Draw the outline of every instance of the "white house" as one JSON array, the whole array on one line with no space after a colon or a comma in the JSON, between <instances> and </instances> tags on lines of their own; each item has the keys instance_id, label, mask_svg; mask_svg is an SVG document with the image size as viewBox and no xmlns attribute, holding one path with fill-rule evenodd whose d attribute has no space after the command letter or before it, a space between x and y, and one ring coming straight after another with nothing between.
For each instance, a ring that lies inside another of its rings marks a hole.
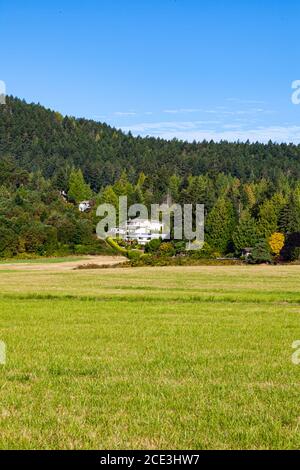
<instances>
[{"instance_id":1,"label":"white house","mask_svg":"<svg viewBox=\"0 0 300 470\"><path fill-rule=\"evenodd\" d=\"M113 237L119 237L127 241L135 241L141 245L145 245L151 240L160 238L164 239L167 237L167 233L165 233L164 225L160 221L156 220L151 220L138 218L128 220L123 226L118 228L114 228L110 230L109 234Z\"/></svg>"},{"instance_id":2,"label":"white house","mask_svg":"<svg viewBox=\"0 0 300 470\"><path fill-rule=\"evenodd\" d=\"M90 201L84 201L80 202L80 203L78 207L80 212L85 212L91 209L92 206Z\"/></svg>"},{"instance_id":3,"label":"white house","mask_svg":"<svg viewBox=\"0 0 300 470\"><path fill-rule=\"evenodd\" d=\"M62 190L61 192L60 190L60 194L62 198L66 201L67 201L67 195L66 191Z\"/></svg>"}]
</instances>

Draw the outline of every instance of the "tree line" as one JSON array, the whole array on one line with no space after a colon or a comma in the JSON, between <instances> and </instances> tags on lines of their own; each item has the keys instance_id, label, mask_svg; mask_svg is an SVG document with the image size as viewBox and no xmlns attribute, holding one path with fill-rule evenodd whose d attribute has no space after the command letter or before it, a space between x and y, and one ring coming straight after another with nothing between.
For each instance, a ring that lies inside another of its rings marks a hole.
<instances>
[{"instance_id":1,"label":"tree line","mask_svg":"<svg viewBox=\"0 0 300 470\"><path fill-rule=\"evenodd\" d=\"M226 256L237 255L246 247L257 248L259 252L271 255L278 251L280 233L284 238L284 249L279 251L288 259L298 259L299 252L297 235L300 231L300 147L292 144L229 143L168 141L161 139L134 137L109 126L92 121L65 116L34 104L29 104L9 96L6 106L0 106L0 256L10 256L31 253L43 255L70 252L82 253L99 251L107 249L96 239L95 228L97 223L95 208L100 202L108 202L117 206L119 195L127 195L129 204L138 203L149 204L163 202L168 195L175 203L204 203L206 218L205 225L207 249ZM78 203L87 198L93 202L94 207L89 213L79 213Z\"/></svg>"}]
</instances>

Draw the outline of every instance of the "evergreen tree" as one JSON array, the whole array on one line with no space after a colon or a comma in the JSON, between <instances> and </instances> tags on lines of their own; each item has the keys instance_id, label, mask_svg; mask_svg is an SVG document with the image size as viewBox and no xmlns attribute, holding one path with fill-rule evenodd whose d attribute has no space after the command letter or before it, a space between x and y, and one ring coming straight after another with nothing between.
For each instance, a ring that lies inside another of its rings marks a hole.
<instances>
[{"instance_id":1,"label":"evergreen tree","mask_svg":"<svg viewBox=\"0 0 300 470\"><path fill-rule=\"evenodd\" d=\"M63 167L58 168L53 178L53 186L59 190L62 191L67 191L69 186L69 181L71 169L67 166L63 166Z\"/></svg>"},{"instance_id":2,"label":"evergreen tree","mask_svg":"<svg viewBox=\"0 0 300 470\"><path fill-rule=\"evenodd\" d=\"M250 215L249 211L245 211L242 215L239 224L234 232L232 237L236 250L239 251L246 247L254 247L257 243L259 239L259 235L256 222Z\"/></svg>"},{"instance_id":3,"label":"evergreen tree","mask_svg":"<svg viewBox=\"0 0 300 470\"><path fill-rule=\"evenodd\" d=\"M279 226L281 231L286 234L290 234L296 232L300 232L300 200L299 196L298 191L293 191L290 195L288 202L282 209L280 213L279 222Z\"/></svg>"},{"instance_id":4,"label":"evergreen tree","mask_svg":"<svg viewBox=\"0 0 300 470\"><path fill-rule=\"evenodd\" d=\"M192 176L188 178L188 187L181 192L180 199L181 204L204 204L206 213L211 209L215 200L215 193L212 181L207 175L201 175L199 176Z\"/></svg>"},{"instance_id":5,"label":"evergreen tree","mask_svg":"<svg viewBox=\"0 0 300 470\"><path fill-rule=\"evenodd\" d=\"M181 179L181 178L176 175L172 175L169 180L169 192L174 203L180 202L179 201Z\"/></svg>"},{"instance_id":6,"label":"evergreen tree","mask_svg":"<svg viewBox=\"0 0 300 470\"><path fill-rule=\"evenodd\" d=\"M275 193L272 198L263 202L259 208L258 223L258 228L261 238L265 238L268 239L272 233L277 232L279 228L280 214L285 203L285 198L279 193Z\"/></svg>"},{"instance_id":7,"label":"evergreen tree","mask_svg":"<svg viewBox=\"0 0 300 470\"><path fill-rule=\"evenodd\" d=\"M210 245L219 250L223 253L225 253L229 247L229 244L232 239L232 235L234 228L236 224L236 219L232 203L224 198L220 198L217 202L208 216L206 221L205 228L207 236L207 240Z\"/></svg>"},{"instance_id":8,"label":"evergreen tree","mask_svg":"<svg viewBox=\"0 0 300 470\"><path fill-rule=\"evenodd\" d=\"M100 198L99 203L102 204L106 203L109 204L113 205L116 209L117 210L119 206L119 199L112 186L107 186L100 194Z\"/></svg>"},{"instance_id":9,"label":"evergreen tree","mask_svg":"<svg viewBox=\"0 0 300 470\"><path fill-rule=\"evenodd\" d=\"M68 197L73 201L77 203L91 198L93 193L89 185L85 181L81 170L72 169L69 180L69 184Z\"/></svg>"},{"instance_id":10,"label":"evergreen tree","mask_svg":"<svg viewBox=\"0 0 300 470\"><path fill-rule=\"evenodd\" d=\"M134 196L135 190L133 186L128 180L127 176L126 171L123 171L121 176L119 180L113 185L113 190L114 192L118 197L123 196L127 196L128 200L128 205L130 205L134 203Z\"/></svg>"},{"instance_id":11,"label":"evergreen tree","mask_svg":"<svg viewBox=\"0 0 300 470\"><path fill-rule=\"evenodd\" d=\"M251 209L255 204L256 203L256 199L254 185L253 183L248 183L250 184L245 184L243 189L244 193L243 195L244 197L244 202L246 206L246 207Z\"/></svg>"}]
</instances>

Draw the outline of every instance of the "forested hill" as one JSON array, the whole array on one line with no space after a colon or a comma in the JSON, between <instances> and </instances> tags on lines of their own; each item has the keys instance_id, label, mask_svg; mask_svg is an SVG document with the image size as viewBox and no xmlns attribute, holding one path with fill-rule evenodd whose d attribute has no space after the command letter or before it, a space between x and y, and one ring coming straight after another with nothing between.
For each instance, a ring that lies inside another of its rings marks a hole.
<instances>
[{"instance_id":1,"label":"forested hill","mask_svg":"<svg viewBox=\"0 0 300 470\"><path fill-rule=\"evenodd\" d=\"M147 206L164 201L167 195L180 204L204 203L205 207L205 256L241 254L244 247L257 247L256 260L265 261L279 254L284 238L289 249L284 259L300 259L300 146L287 145L214 142L191 143L150 138L136 138L106 125L87 120L64 117L57 112L10 97L6 106L0 106L0 257L43 255L90 254L102 252L108 248L96 238L95 229L97 223L96 208L99 203L110 203L118 207L119 196L127 196L129 204L142 203ZM80 212L78 204L88 198L92 208L87 212ZM169 253L180 253L185 244L178 246L173 239ZM167 246L163 243L163 255Z\"/></svg>"},{"instance_id":2,"label":"forested hill","mask_svg":"<svg viewBox=\"0 0 300 470\"><path fill-rule=\"evenodd\" d=\"M295 179L300 179L300 146L281 144L239 143L215 142L189 143L175 140L167 141L162 139L133 137L107 125L84 119L76 119L72 117L63 117L60 113L46 109L40 105L30 104L12 97L7 97L7 106L0 106L0 158L10 157L19 168L32 172L40 170L46 178L63 180L72 167L81 168L85 178L95 192L106 186L115 182L125 169L130 181L135 181L142 171L148 176L148 186L162 194L167 190L170 176L175 174L184 178L190 175L206 174L214 178L220 173L230 174L243 182L255 181L263 177L277 183L283 175Z\"/></svg>"}]
</instances>

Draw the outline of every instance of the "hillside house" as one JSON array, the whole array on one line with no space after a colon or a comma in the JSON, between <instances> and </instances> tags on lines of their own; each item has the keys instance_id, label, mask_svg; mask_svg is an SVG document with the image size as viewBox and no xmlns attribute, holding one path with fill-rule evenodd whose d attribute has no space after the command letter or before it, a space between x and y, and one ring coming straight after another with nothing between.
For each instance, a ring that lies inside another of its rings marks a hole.
<instances>
[{"instance_id":1,"label":"hillside house","mask_svg":"<svg viewBox=\"0 0 300 470\"><path fill-rule=\"evenodd\" d=\"M92 207L91 201L84 201L80 202L78 207L80 212L85 212L89 211Z\"/></svg>"},{"instance_id":2,"label":"hillside house","mask_svg":"<svg viewBox=\"0 0 300 470\"><path fill-rule=\"evenodd\" d=\"M113 237L119 237L129 242L136 242L141 245L145 245L152 240L161 238L164 239L167 237L167 233L165 233L164 225L160 221L156 220L151 220L139 218L129 219L122 227L116 228L111 229L109 233Z\"/></svg>"}]
</instances>

